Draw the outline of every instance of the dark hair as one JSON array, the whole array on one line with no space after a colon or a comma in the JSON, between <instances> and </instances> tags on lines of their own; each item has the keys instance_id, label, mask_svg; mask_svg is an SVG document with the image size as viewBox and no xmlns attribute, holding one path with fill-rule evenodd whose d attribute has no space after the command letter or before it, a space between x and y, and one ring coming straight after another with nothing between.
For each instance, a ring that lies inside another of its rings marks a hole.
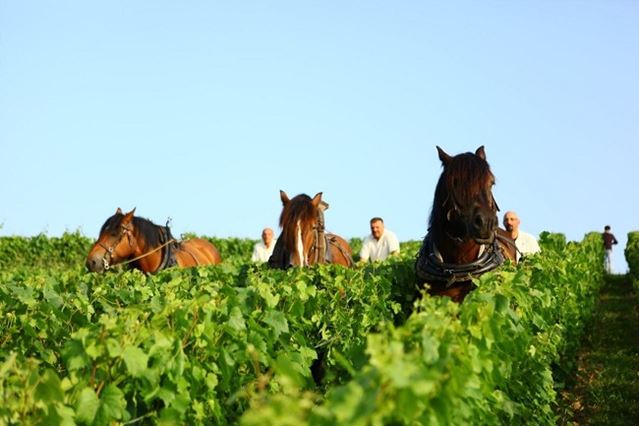
<instances>
[{"instance_id":1,"label":"dark hair","mask_svg":"<svg viewBox=\"0 0 639 426\"><path fill-rule=\"evenodd\" d=\"M370 220L370 224L373 224L375 222L379 222L377 221L384 223L383 219L380 217L374 217Z\"/></svg>"},{"instance_id":2,"label":"dark hair","mask_svg":"<svg viewBox=\"0 0 639 426\"><path fill-rule=\"evenodd\" d=\"M609 230L612 228L608 225L607 224L604 228L604 230Z\"/></svg>"}]
</instances>

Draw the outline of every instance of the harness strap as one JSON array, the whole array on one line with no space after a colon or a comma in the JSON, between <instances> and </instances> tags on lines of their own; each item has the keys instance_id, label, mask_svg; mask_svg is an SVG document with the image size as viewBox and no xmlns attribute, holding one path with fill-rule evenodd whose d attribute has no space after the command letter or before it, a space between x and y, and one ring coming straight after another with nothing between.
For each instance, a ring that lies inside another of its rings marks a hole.
<instances>
[{"instance_id":1,"label":"harness strap","mask_svg":"<svg viewBox=\"0 0 639 426\"><path fill-rule=\"evenodd\" d=\"M436 249L429 232L424 239L422 246L417 256L415 267L418 277L429 283L436 282L445 284L445 288L448 288L456 282L469 281L501 265L505 260L496 237L493 243L484 250L474 262L463 264L452 264L444 262Z\"/></svg>"},{"instance_id":2,"label":"harness strap","mask_svg":"<svg viewBox=\"0 0 639 426\"><path fill-rule=\"evenodd\" d=\"M125 265L133 262L148 256L165 247L166 246L176 242L176 240L172 239L163 244L141 255L131 259L121 262L116 265L113 266L116 266Z\"/></svg>"},{"instance_id":3,"label":"harness strap","mask_svg":"<svg viewBox=\"0 0 639 426\"><path fill-rule=\"evenodd\" d=\"M317 219L317 223L313 227L314 240L311 248L313 260L316 264L322 263L326 263L327 259L326 260L327 243L325 235L324 214L324 210L328 208L328 204L324 205L320 205L318 209Z\"/></svg>"},{"instance_id":4,"label":"harness strap","mask_svg":"<svg viewBox=\"0 0 639 426\"><path fill-rule=\"evenodd\" d=\"M498 234L500 233L495 233L495 237L503 243L508 245L514 248L516 254L519 254L520 258L523 258L524 254L520 251L516 244L515 240L509 237Z\"/></svg>"},{"instance_id":5,"label":"harness strap","mask_svg":"<svg viewBox=\"0 0 639 426\"><path fill-rule=\"evenodd\" d=\"M351 267L354 263L354 262L351 255L344 249L335 236L330 236L329 238L328 234L326 237L328 244L335 246L340 252L347 261L347 267Z\"/></svg>"},{"instance_id":6,"label":"harness strap","mask_svg":"<svg viewBox=\"0 0 639 426\"><path fill-rule=\"evenodd\" d=\"M161 244L157 247L141 255L119 263L121 266L137 261L165 248L160 264L156 270L152 272L153 274L159 272L159 271L169 267L175 266L177 263L174 250L179 244L172 235L169 226L160 227L160 240Z\"/></svg>"}]
</instances>

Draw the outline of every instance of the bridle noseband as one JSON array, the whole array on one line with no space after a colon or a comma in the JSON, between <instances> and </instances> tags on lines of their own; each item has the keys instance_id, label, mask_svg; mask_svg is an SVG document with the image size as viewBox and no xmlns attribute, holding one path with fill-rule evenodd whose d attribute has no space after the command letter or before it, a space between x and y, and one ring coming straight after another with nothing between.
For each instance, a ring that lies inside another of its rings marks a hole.
<instances>
[{"instance_id":1,"label":"bridle noseband","mask_svg":"<svg viewBox=\"0 0 639 426\"><path fill-rule=\"evenodd\" d=\"M105 245L98 241L98 245L103 248L105 252L102 258L103 265L105 270L109 270L111 266L110 263L113 257L113 253L122 240L125 236L128 238L130 247L134 247L131 238L131 230L128 226L124 225L120 225L121 229L120 235L116 241L110 247L106 247Z\"/></svg>"}]
</instances>

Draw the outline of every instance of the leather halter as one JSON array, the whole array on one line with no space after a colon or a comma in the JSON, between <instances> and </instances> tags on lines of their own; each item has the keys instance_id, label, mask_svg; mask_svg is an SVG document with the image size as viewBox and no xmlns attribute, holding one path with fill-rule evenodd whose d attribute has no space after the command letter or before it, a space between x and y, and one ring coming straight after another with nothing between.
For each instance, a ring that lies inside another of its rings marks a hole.
<instances>
[{"instance_id":1,"label":"leather halter","mask_svg":"<svg viewBox=\"0 0 639 426\"><path fill-rule=\"evenodd\" d=\"M484 247L483 251L476 260L470 263L462 264L457 264L445 263L439 254L432 240L429 232L424 239L423 243L417 257L415 267L418 277L429 283L444 283L445 288L449 288L453 284L458 282L469 281L501 265L505 260L498 242L498 236L495 232L495 237L492 244Z\"/></svg>"},{"instance_id":2,"label":"leather halter","mask_svg":"<svg viewBox=\"0 0 639 426\"><path fill-rule=\"evenodd\" d=\"M105 245L98 241L98 245L105 250L102 260L105 271L106 270L110 269L111 265L110 265L113 255L113 253L124 237L127 236L129 244L132 248L131 235L130 236L131 230L128 226L124 225L120 225L121 229L120 234L118 238L111 246L107 247Z\"/></svg>"},{"instance_id":3,"label":"leather halter","mask_svg":"<svg viewBox=\"0 0 639 426\"><path fill-rule=\"evenodd\" d=\"M158 250L163 250L162 259L158 267L152 274L154 274L166 268L176 266L177 262L174 249L178 247L179 243L174 239L168 225L159 228L160 240L161 245L141 255L117 264L122 266L131 263L148 256ZM119 237L114 244L109 247L104 246L102 243L98 243L105 251L102 260L105 270L110 269L112 265L110 264L114 250L120 243L126 234L132 247L131 238L131 229L125 225L121 225L122 230Z\"/></svg>"}]
</instances>

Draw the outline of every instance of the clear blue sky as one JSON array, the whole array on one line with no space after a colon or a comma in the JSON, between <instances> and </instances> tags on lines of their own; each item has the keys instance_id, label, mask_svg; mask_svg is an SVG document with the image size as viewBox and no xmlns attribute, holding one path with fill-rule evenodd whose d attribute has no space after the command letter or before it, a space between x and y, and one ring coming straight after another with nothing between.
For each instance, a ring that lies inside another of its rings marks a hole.
<instances>
[{"instance_id":1,"label":"clear blue sky","mask_svg":"<svg viewBox=\"0 0 639 426\"><path fill-rule=\"evenodd\" d=\"M494 194L502 210L516 209L527 232L558 231L575 241L609 223L621 244L614 250L614 268L621 273L627 268L622 254L627 232L639 229L639 140L639 1L381 1L231 1L111 1L105 2L0 0L0 235L59 235L69 229L95 238L103 222L120 207L162 224L170 215L175 233L258 238L264 225L276 229L280 211L279 188L291 194L322 192L331 206L326 215L327 228L346 237L366 236L370 217L380 215L401 240L420 239L425 235L435 184L441 170L435 145L454 155L484 146L497 181Z\"/></svg>"}]
</instances>

